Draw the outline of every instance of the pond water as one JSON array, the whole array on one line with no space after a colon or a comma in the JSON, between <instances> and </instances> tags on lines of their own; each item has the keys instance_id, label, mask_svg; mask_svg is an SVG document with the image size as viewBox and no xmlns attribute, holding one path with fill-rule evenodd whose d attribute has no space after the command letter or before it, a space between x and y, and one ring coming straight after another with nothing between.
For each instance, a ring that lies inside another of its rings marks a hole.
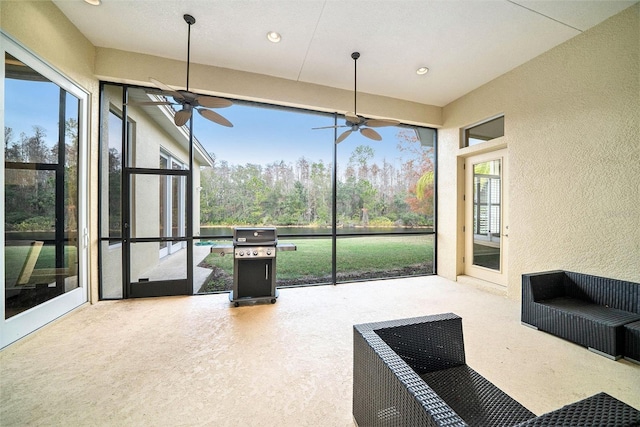
<instances>
[{"instance_id":1,"label":"pond water","mask_svg":"<svg viewBox=\"0 0 640 427\"><path fill-rule=\"evenodd\" d=\"M395 233L412 234L433 232L433 228L429 227L362 227L341 227L337 229L337 235L349 235L353 234L362 235ZM331 227L302 227L283 226L276 227L278 236L284 236L291 237L309 235L322 235L331 236L332 232ZM232 238L233 234L233 227L200 226L200 237Z\"/></svg>"}]
</instances>

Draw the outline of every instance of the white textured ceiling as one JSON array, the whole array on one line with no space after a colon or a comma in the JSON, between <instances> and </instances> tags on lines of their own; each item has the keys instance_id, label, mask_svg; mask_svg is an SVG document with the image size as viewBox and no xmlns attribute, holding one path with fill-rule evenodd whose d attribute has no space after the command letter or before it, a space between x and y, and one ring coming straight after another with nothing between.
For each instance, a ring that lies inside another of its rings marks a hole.
<instances>
[{"instance_id":1,"label":"white textured ceiling","mask_svg":"<svg viewBox=\"0 0 640 427\"><path fill-rule=\"evenodd\" d=\"M353 89L353 61L349 55L354 51L362 53L358 63L358 91L439 106L443 106L483 84L575 36L635 3L631 1L444 0L102 0L102 6L91 6L80 0L52 0L94 45L182 60L186 60L187 25L183 19L185 12L193 15L197 22L192 27L191 62L239 70L344 89ZM267 41L266 32L274 29L282 34L282 41L276 45ZM414 72L421 65L431 69L425 76L419 76Z\"/></svg>"}]
</instances>

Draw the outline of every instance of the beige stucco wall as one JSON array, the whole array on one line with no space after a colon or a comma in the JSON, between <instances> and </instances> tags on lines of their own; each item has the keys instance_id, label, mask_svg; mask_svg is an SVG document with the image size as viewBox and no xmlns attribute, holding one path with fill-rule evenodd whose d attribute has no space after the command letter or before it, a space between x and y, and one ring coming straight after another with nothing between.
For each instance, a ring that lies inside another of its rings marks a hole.
<instances>
[{"instance_id":1,"label":"beige stucco wall","mask_svg":"<svg viewBox=\"0 0 640 427\"><path fill-rule=\"evenodd\" d=\"M353 107L353 91L338 89L251 73L197 64L191 64L190 90L200 93L309 109L332 112L337 111L351 111ZM180 88L184 86L186 77L183 62L169 59L106 48L97 48L96 65L96 73L102 80L133 84L151 86L148 78L153 77L167 84ZM358 113L366 116L398 119L405 123L426 126L439 126L442 122L442 108L433 106L364 93L358 93Z\"/></svg>"},{"instance_id":2,"label":"beige stucco wall","mask_svg":"<svg viewBox=\"0 0 640 427\"><path fill-rule=\"evenodd\" d=\"M90 281L89 297L92 302L98 301L97 244L97 201L98 115L98 97L99 83L94 74L95 48L70 22L53 3L46 1L0 1L0 28L8 35L66 76L90 94L89 153L88 175L87 179L89 195L89 245Z\"/></svg>"},{"instance_id":3,"label":"beige stucco wall","mask_svg":"<svg viewBox=\"0 0 640 427\"><path fill-rule=\"evenodd\" d=\"M500 113L505 114L505 135L501 140L508 148L509 181L508 185L509 209L508 295L519 298L521 274L550 269L562 269L640 282L640 105L640 5L637 4L612 18L447 105L443 111L443 126L439 133L438 274L454 279L463 272L462 195L460 128Z\"/></svg>"}]
</instances>

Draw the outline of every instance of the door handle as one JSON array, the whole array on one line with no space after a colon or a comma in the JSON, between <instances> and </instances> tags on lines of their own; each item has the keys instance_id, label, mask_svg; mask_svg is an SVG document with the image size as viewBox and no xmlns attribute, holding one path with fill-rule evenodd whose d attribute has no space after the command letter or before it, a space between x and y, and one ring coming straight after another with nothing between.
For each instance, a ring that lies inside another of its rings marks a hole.
<instances>
[{"instance_id":1,"label":"door handle","mask_svg":"<svg viewBox=\"0 0 640 427\"><path fill-rule=\"evenodd\" d=\"M265 267L265 280L268 280L269 268L268 264L266 264Z\"/></svg>"}]
</instances>

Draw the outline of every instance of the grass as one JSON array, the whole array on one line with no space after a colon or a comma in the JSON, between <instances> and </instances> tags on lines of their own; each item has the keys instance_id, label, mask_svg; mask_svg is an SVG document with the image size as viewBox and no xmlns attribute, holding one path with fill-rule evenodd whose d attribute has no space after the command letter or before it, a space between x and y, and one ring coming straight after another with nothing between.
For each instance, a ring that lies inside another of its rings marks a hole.
<instances>
[{"instance_id":1,"label":"grass","mask_svg":"<svg viewBox=\"0 0 640 427\"><path fill-rule=\"evenodd\" d=\"M339 238L337 242L337 271L338 281L346 281L425 274L430 274L433 270L433 236L415 236L373 236L346 238ZM277 286L286 286L315 283L331 282L331 260L332 250L330 237L316 239L289 239L278 243L294 243L298 250L277 252ZM202 287L201 292L221 291L231 289L233 272L233 256L222 256L211 254L199 266L212 268L213 272L209 281ZM228 241L216 243L229 245Z\"/></svg>"},{"instance_id":2,"label":"grass","mask_svg":"<svg viewBox=\"0 0 640 427\"><path fill-rule=\"evenodd\" d=\"M10 287L14 286L21 272L30 250L30 246L27 245L23 246L5 246L5 286ZM51 245L44 245L41 250L34 269L51 269L55 267L55 246ZM74 246L65 246L65 265L69 265L69 258L76 259L77 248ZM39 277L39 282L44 282L48 281L53 282L57 279L54 273L48 278Z\"/></svg>"}]
</instances>

